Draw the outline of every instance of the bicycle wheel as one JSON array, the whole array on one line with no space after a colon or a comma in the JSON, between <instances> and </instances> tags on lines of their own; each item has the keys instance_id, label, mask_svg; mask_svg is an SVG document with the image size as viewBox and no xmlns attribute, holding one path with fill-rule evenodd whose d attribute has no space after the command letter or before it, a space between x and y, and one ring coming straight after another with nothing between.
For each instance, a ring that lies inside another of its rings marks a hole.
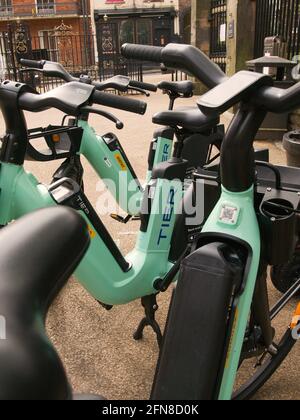
<instances>
[{"instance_id":1,"label":"bicycle wheel","mask_svg":"<svg viewBox=\"0 0 300 420\"><path fill-rule=\"evenodd\" d=\"M268 294L270 294L273 301L273 308L270 312L271 325L273 329L274 336L272 345L266 348L262 342L261 331L259 325L253 325L248 330L245 339L240 365L237 375L233 397L234 400L246 400L252 398L255 394L272 376L280 366L293 348L297 341L297 337L293 337L292 331L290 325L293 318L298 301L294 299L300 287L300 279L295 284L282 298L277 291L272 290L272 287L268 286Z\"/></svg>"},{"instance_id":2,"label":"bicycle wheel","mask_svg":"<svg viewBox=\"0 0 300 420\"><path fill-rule=\"evenodd\" d=\"M281 365L292 349L296 343L296 342L292 337L290 329L288 329L284 335L281 341L277 347L277 354L273 354L267 353L262 365L258 367L251 377L241 386L234 392L233 396L233 400L248 400L252 398L266 383L273 375L276 371Z\"/></svg>"}]
</instances>

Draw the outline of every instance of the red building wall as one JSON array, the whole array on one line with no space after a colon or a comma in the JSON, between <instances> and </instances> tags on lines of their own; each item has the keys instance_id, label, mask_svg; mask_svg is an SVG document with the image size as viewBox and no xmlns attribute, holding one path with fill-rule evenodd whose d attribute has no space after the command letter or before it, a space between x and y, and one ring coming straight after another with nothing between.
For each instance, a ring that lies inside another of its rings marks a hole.
<instances>
[{"instance_id":1,"label":"red building wall","mask_svg":"<svg viewBox=\"0 0 300 420\"><path fill-rule=\"evenodd\" d=\"M14 22L19 19L29 27L31 36L37 36L40 30L50 30L61 24L62 19L66 25L71 25L73 29L74 34L80 34L83 32L82 11L82 2L78 0L51 0L50 5L55 5L54 9L50 8L50 12L46 14L47 4L45 1L45 7L41 6L40 13L38 12L35 0L12 0L12 9L13 13L10 13L6 19L3 15L0 20L0 31L4 31L7 27L7 23ZM86 0L86 7L87 13L90 13L90 4L89 0ZM89 28L91 28L91 23L89 18Z\"/></svg>"},{"instance_id":2,"label":"red building wall","mask_svg":"<svg viewBox=\"0 0 300 420\"><path fill-rule=\"evenodd\" d=\"M48 2L41 2L37 9L35 0L12 0L12 7L6 17L2 14L0 17L0 26L1 38L5 37L7 32L14 34L16 29L20 27L26 28L28 50L28 54L35 58L45 58L53 60L60 60L64 65L71 66L75 68L85 65L93 65L95 58L91 21L90 15L83 17L82 8L82 1L72 0L54 0L48 4ZM63 37L63 33L55 30L63 24L68 26L67 36ZM89 8L88 9L89 0L86 0L86 8L85 10L88 14ZM1 49L5 48L6 43L2 42ZM0 51L0 53L5 55L6 51ZM14 39L16 35L10 35Z\"/></svg>"},{"instance_id":3,"label":"red building wall","mask_svg":"<svg viewBox=\"0 0 300 420\"><path fill-rule=\"evenodd\" d=\"M76 12L80 14L82 13L82 2L79 0L51 0L50 5L54 4L58 13L64 11ZM27 14L33 12L33 16L36 9L36 4L35 0L12 0L12 5L15 11L21 14ZM90 2L86 0L86 7L88 12L90 12ZM45 8L47 8L47 1L44 1ZM41 5L44 2L41 0Z\"/></svg>"}]
</instances>

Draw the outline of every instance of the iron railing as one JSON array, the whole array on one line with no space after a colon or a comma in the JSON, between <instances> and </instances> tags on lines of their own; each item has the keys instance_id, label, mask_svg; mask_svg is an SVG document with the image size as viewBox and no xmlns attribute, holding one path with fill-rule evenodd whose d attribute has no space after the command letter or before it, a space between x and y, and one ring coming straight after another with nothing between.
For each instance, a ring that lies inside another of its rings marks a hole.
<instances>
[{"instance_id":1,"label":"iron railing","mask_svg":"<svg viewBox=\"0 0 300 420\"><path fill-rule=\"evenodd\" d=\"M77 76L81 74L88 74L95 80L103 80L118 74L128 75L132 79L142 81L143 77L143 68L142 63L132 61L120 60L117 54L113 54L109 57L103 56L96 39L94 35L68 35L64 34L60 35L56 32L46 31L39 36L25 36L26 42L22 43L18 37L18 32L14 26L6 31L0 33L0 81L8 79L23 81L32 84L40 91L46 91L60 85L63 81L56 79L44 77L38 74L34 78L30 72L23 72L19 63L20 59L24 58L36 60L47 60L60 62L72 75Z\"/></svg>"},{"instance_id":2,"label":"iron railing","mask_svg":"<svg viewBox=\"0 0 300 420\"><path fill-rule=\"evenodd\" d=\"M211 13L210 17L211 25L210 50L210 58L215 62L225 71L226 69L226 58L227 54L226 39L227 11L227 0L211 0Z\"/></svg>"},{"instance_id":3,"label":"iron railing","mask_svg":"<svg viewBox=\"0 0 300 420\"><path fill-rule=\"evenodd\" d=\"M60 16L73 15L82 15L82 6L81 2L77 1L71 1L63 2L55 1L39 0L35 3L30 4L24 3L15 4L10 1L2 2L2 5L0 5L0 20L5 20L12 17L46 17L54 15Z\"/></svg>"},{"instance_id":4,"label":"iron railing","mask_svg":"<svg viewBox=\"0 0 300 420\"><path fill-rule=\"evenodd\" d=\"M300 54L300 0L256 0L257 4L256 13L256 24L255 45L255 49L254 53L255 57L259 57L263 55L264 51L264 38L271 36L280 36L284 42L285 50L285 54L289 59L296 55Z\"/></svg>"}]
</instances>

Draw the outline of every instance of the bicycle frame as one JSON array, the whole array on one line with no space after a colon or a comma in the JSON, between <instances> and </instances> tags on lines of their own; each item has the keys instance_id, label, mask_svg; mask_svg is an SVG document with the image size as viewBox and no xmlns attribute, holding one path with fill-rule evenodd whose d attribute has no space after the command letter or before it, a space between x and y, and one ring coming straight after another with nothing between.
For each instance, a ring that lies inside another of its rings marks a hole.
<instances>
[{"instance_id":1,"label":"bicycle frame","mask_svg":"<svg viewBox=\"0 0 300 420\"><path fill-rule=\"evenodd\" d=\"M118 140L114 135L102 136L97 135L94 129L89 125L87 121L79 120L79 125L83 130L83 136L81 145L80 154L84 155L91 164L95 171L104 182L106 186L118 204L127 214L134 215L139 214L143 195L143 188L139 182L129 161ZM173 138L164 138L159 136L152 141L152 146L154 153L153 159L154 163L153 166L170 159L172 151ZM146 183L150 180L152 171L149 169L146 176Z\"/></svg>"},{"instance_id":2,"label":"bicycle frame","mask_svg":"<svg viewBox=\"0 0 300 420\"><path fill-rule=\"evenodd\" d=\"M135 249L126 256L127 269L121 268L111 250L105 241L106 232L104 226L102 232L96 227L92 225L84 209L80 211L89 224L92 239L90 248L75 274L78 279L94 298L106 304L113 305L127 303L138 298L157 292L153 283L166 275L172 266L168 259L170 248L170 244L176 216L176 211L182 198L182 191L176 183L170 186L168 181L161 179L157 179L147 230L139 232ZM22 166L5 163L1 163L0 189L0 223L4 225L36 209L57 204L46 186L40 184L34 176L26 172ZM83 195L79 191L79 196Z\"/></svg>"},{"instance_id":3,"label":"bicycle frame","mask_svg":"<svg viewBox=\"0 0 300 420\"><path fill-rule=\"evenodd\" d=\"M83 136L79 153L85 156L104 183L119 207L129 215L134 216L139 215L143 196L144 186L141 185L117 137L111 133L106 134L102 136L98 135L93 128L89 125L87 119L78 119L78 126L83 129ZM211 154L210 146L216 142L220 142L223 137L223 125L218 125L212 131L201 134L199 133L192 134L187 131L185 135L181 135L180 143L182 143L178 157L185 159L189 162L188 173L190 177L196 168L204 166L208 158ZM176 144L173 149L175 130L169 127L161 127L155 131L148 155L148 168L145 181L146 186L151 179L152 171L158 164L169 161L176 146Z\"/></svg>"},{"instance_id":4,"label":"bicycle frame","mask_svg":"<svg viewBox=\"0 0 300 420\"><path fill-rule=\"evenodd\" d=\"M108 304L122 304L143 296L157 293L155 281L165 276L172 267L169 258L170 242L175 220L175 211L182 198L182 187L175 186L175 179L183 180L188 164L180 159L173 159L168 162L159 164L154 171L144 193L142 207L142 222L135 249L124 260L102 223L94 214L82 191L66 187L69 179L63 179L52 185L48 190L41 186L32 176L25 173L21 164L15 164L13 170L11 164L2 161L0 181L0 220L3 225L39 206L69 203L80 211L90 225L92 244L87 256L77 271L79 280L96 299ZM242 350L261 259L261 236L254 203L255 166L253 148L253 139L268 111L262 108L255 108L251 102L242 103L225 135L220 161L222 192L219 200L202 229L202 237L212 237L212 244L225 244L227 239L235 238L240 252L244 246L247 250L247 260L237 252L236 257L245 269L236 276L227 276L226 271L221 269L218 277L218 287L230 292L219 301L226 304L226 317L221 316L222 329L226 331L226 343L222 339L222 346L218 346L219 354L225 358L217 363L218 372L213 377L215 383L210 385L211 396L215 390L219 400L228 400L232 398L234 384ZM202 313L206 316L205 321L209 320L216 293L210 282L210 301L204 303ZM20 159L22 153L16 154L12 147L14 138L8 136L4 156L8 159ZM219 267L217 263L222 257L219 253L219 259L209 256L207 264L209 280ZM146 214L144 207L151 202L151 211ZM223 264L231 264L223 254ZM206 262L199 253L201 264ZM174 182L173 186L168 183L168 179ZM211 331L217 336L218 331ZM210 350L205 341L204 346ZM229 260L233 255L227 255Z\"/></svg>"},{"instance_id":5,"label":"bicycle frame","mask_svg":"<svg viewBox=\"0 0 300 420\"><path fill-rule=\"evenodd\" d=\"M259 266L261 249L259 227L256 214L254 208L254 188L252 187L247 191L239 193L233 193L226 190L223 186L221 197L215 208L209 217L202 230L203 234L211 232L233 236L244 241L245 238L251 250L251 263L249 268L244 290L242 294L239 298L234 317L234 324L231 335L229 351L228 352L219 397L220 400L230 400L232 397L232 391L239 363L243 342L252 300ZM237 209L236 223L224 223L220 218L224 206Z\"/></svg>"},{"instance_id":6,"label":"bicycle frame","mask_svg":"<svg viewBox=\"0 0 300 420\"><path fill-rule=\"evenodd\" d=\"M261 235L254 202L255 162L253 146L253 139L263 120L265 112L245 107L238 111L234 117L223 141L220 164L221 182L221 196L202 228L195 252L191 254L183 264L179 281L170 310L168 323L165 332L165 337L152 394L153 399L167 399L174 395L179 399L184 399L192 395L193 399L202 398L228 400L232 399L235 380L240 361L255 288L259 273L261 258ZM185 355L182 351L186 345L191 346L198 339L200 343L198 350L193 353L190 346ZM183 387L174 385L182 377ZM209 330L202 334L201 332L205 326ZM224 254L218 252L223 245ZM197 321L202 325L197 331ZM201 348L206 356L203 360ZM200 306L195 305L198 299ZM187 323L185 331L181 331ZM211 318L215 324L210 324ZM206 340L200 340L204 336Z\"/></svg>"},{"instance_id":7,"label":"bicycle frame","mask_svg":"<svg viewBox=\"0 0 300 420\"><path fill-rule=\"evenodd\" d=\"M243 107L235 116L225 136L223 147L228 152L221 155L222 191L220 199L204 226L202 233L213 232L216 236L229 235L245 242L249 246L248 264L245 274L242 291L236 298L235 311L222 379L219 396L220 400L228 400L232 398L234 384L238 368L252 301L258 274L261 255L261 236L254 204L254 190L255 168L253 149L253 135L259 128L266 114L260 110L248 109L248 122L244 123L244 111ZM234 209L234 215L228 216L222 212L227 208ZM242 145L239 150L237 144Z\"/></svg>"},{"instance_id":8,"label":"bicycle frame","mask_svg":"<svg viewBox=\"0 0 300 420\"><path fill-rule=\"evenodd\" d=\"M34 176L25 172L23 165L28 144L28 134L24 114L17 104L20 93L30 89L25 85L11 82L2 86L1 107L6 126L6 131L1 152L0 193L0 224L5 225L25 214L42 207L58 204L71 206L80 212L89 224L92 241L89 251L76 273L79 280L96 299L107 305L123 304L142 297L158 293L159 290L154 287L155 282L165 276L172 267L169 257L177 210L182 199L184 186L184 181L188 165L188 161L178 158L159 164L152 172L152 177L144 192L141 216L141 228L138 234L135 248L125 259L76 181L68 178L63 178L51 184L48 189L40 184ZM101 142L89 135L87 143L83 143L83 149L92 164L99 169L94 159L100 149Z\"/></svg>"},{"instance_id":9,"label":"bicycle frame","mask_svg":"<svg viewBox=\"0 0 300 420\"><path fill-rule=\"evenodd\" d=\"M168 261L170 241L175 220L175 211L170 211L170 202L175 209L182 199L182 191L175 191L176 186L171 186L170 192L163 204L163 208L167 209L163 213L159 211L165 180L159 179L157 184L147 232L139 232L135 249L127 255L126 260L130 265L128 271L123 271L117 264L115 259L94 226L91 226L90 221L84 211L80 212L90 225L91 239L91 246L86 256L75 273L78 280L94 298L104 303L114 305L127 303L140 297L157 292L154 286L156 280L165 276L172 267L172 263ZM256 281L260 257L260 239L258 223L253 204L253 187L247 191L240 193L232 193L223 188L221 198L205 224L202 233L215 232L234 236L242 240L246 237L251 250L251 264L245 288L236 308L235 321L223 376L219 399L224 400L231 399L233 386L239 362L241 350ZM3 225L39 208L57 205L46 187L39 183L33 175L26 172L22 166L2 163L0 181L0 223ZM223 223L219 218L224 205L236 208L238 215L236 223L230 225ZM169 226L164 221L164 214L168 214ZM163 236L161 232L162 225L165 226Z\"/></svg>"},{"instance_id":10,"label":"bicycle frame","mask_svg":"<svg viewBox=\"0 0 300 420\"><path fill-rule=\"evenodd\" d=\"M152 171L152 177L145 190L142 205L142 220L141 227L134 250L124 258L77 184L67 179L62 179L51 185L48 189L40 184L33 176L24 172L21 150L19 154L14 154L12 148L12 154L3 154L0 176L0 223L4 225L21 216L38 208L58 204L70 205L80 211L89 224L92 241L90 249L75 274L79 281L96 300L108 305L124 304L141 297L157 293L155 286L157 280L164 278L173 266L169 259L170 245L175 223L176 213L183 196L183 183L188 166L188 162L177 158L160 164ZM238 299L229 347L219 397L221 399L230 399L238 365L256 280L260 256L260 241L258 224L254 210L253 193L253 185L247 188L242 187L227 189L228 180L222 178L223 190L220 200L204 227L203 234L212 232L216 236L225 234L241 239L245 236L251 252L251 262L242 294ZM98 151L98 142L91 141L89 136L87 142L95 147L91 149L83 143L83 151L94 167L97 165L94 159ZM235 173L234 169L245 169L236 155L234 160L226 161L223 156L222 165L231 167L230 174ZM236 217L228 223L221 218L224 205L235 209ZM236 116L237 128L228 132L226 137L227 147L231 149L233 140L232 131L239 131L239 120ZM22 128L17 137L22 145L22 153L26 153L26 139L23 134L27 132ZM10 119L10 115L5 114L6 119L14 127L16 122ZM258 118L260 125L262 116L253 115L253 124ZM22 122L22 113L13 117ZM254 160L252 155L253 165L245 168L254 171ZM145 211L145 207L150 203L150 212ZM250 158L246 155L246 161L252 163ZM10 147L6 146L4 150L11 151ZM175 183L179 178L181 186ZM8 136L7 142L14 139ZM13 159L15 163L7 163ZM245 180L250 181L246 175Z\"/></svg>"}]
</instances>

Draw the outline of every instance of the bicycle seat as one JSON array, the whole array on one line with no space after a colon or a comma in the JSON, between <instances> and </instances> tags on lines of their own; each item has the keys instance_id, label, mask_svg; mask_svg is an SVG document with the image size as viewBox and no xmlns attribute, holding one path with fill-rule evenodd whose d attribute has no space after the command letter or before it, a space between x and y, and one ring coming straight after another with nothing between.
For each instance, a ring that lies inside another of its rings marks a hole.
<instances>
[{"instance_id":1,"label":"bicycle seat","mask_svg":"<svg viewBox=\"0 0 300 420\"><path fill-rule=\"evenodd\" d=\"M45 334L44 321L48 308L59 290L61 289L77 266L87 249L89 242L89 237L84 219L71 210L63 207L40 210L18 221L3 229L0 234L0 264L1 268L0 285L0 341L0 400L49 400L72 399L72 393L62 364L59 357Z\"/></svg>"},{"instance_id":2,"label":"bicycle seat","mask_svg":"<svg viewBox=\"0 0 300 420\"><path fill-rule=\"evenodd\" d=\"M166 111L155 114L152 121L156 124L169 126L173 128L180 127L192 132L197 133L201 133L205 131L209 130L215 127L220 121L219 116L213 115L205 115L200 111L198 107L180 107L173 111Z\"/></svg>"},{"instance_id":3,"label":"bicycle seat","mask_svg":"<svg viewBox=\"0 0 300 420\"><path fill-rule=\"evenodd\" d=\"M192 82L192 81L172 82L167 81L163 81L158 84L158 88L162 90L168 91L174 94L182 95L185 97L189 97L193 96L193 92L194 86Z\"/></svg>"}]
</instances>

